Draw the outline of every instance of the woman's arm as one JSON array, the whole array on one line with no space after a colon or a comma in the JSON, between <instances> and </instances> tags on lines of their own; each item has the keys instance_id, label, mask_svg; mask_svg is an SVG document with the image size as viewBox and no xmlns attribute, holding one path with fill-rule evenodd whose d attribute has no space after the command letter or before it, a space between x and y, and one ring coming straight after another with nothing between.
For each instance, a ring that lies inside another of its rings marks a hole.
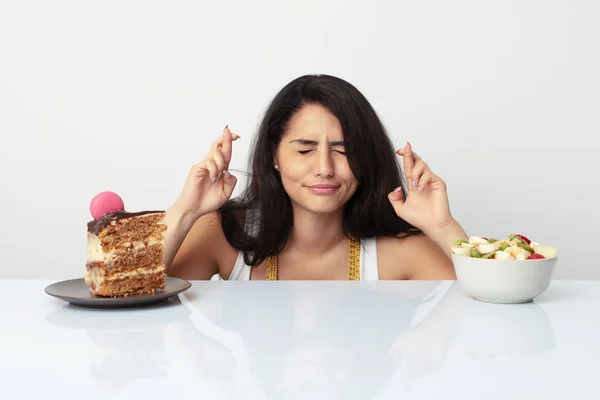
<instances>
[{"instance_id":1,"label":"woman's arm","mask_svg":"<svg viewBox=\"0 0 600 400\"><path fill-rule=\"evenodd\" d=\"M452 261L439 245L426 235L414 235L401 238L380 238L378 241L378 252L380 272L380 279L385 280L456 280L456 275Z\"/></svg>"},{"instance_id":2,"label":"woman's arm","mask_svg":"<svg viewBox=\"0 0 600 400\"><path fill-rule=\"evenodd\" d=\"M410 246L410 250L406 251L406 264L408 275L408 279L413 280L456 280L456 275L452 261L441 247L428 236L415 236L408 239L406 245Z\"/></svg>"},{"instance_id":3,"label":"woman's arm","mask_svg":"<svg viewBox=\"0 0 600 400\"><path fill-rule=\"evenodd\" d=\"M223 256L220 252L226 249L228 245L221 228L220 220L216 211L229 200L235 187L237 179L228 172L229 163L231 159L233 141L237 140L239 136L232 133L226 126L222 135L213 142L209 153L202 162L194 165L191 169L181 194L167 212L165 223L167 227L165 238L163 261L167 267L169 275L184 277L188 279L209 279L219 271L216 255Z\"/></svg>"},{"instance_id":4,"label":"woman's arm","mask_svg":"<svg viewBox=\"0 0 600 400\"><path fill-rule=\"evenodd\" d=\"M450 209L446 185L442 179L431 171L428 165L413 151L409 143L404 148L397 151L403 158L404 170L407 181L408 193L403 193L402 186L387 195L397 215L426 234L446 254L449 259L451 258L451 246L458 239L468 239L467 234L458 222L453 217Z\"/></svg>"},{"instance_id":5,"label":"woman's arm","mask_svg":"<svg viewBox=\"0 0 600 400\"><path fill-rule=\"evenodd\" d=\"M219 272L216 249L222 248L224 236L221 228L219 219L216 213L207 214L195 220L180 212L175 208L170 208L165 219L167 226L164 249L164 262L167 267L167 275L175 277L196 280L207 280Z\"/></svg>"},{"instance_id":6,"label":"woman's arm","mask_svg":"<svg viewBox=\"0 0 600 400\"><path fill-rule=\"evenodd\" d=\"M164 264L169 268L175 258L188 234L198 219L200 219L180 209L174 204L167 212L165 217L164 222L167 227L165 234L165 240L163 260Z\"/></svg>"},{"instance_id":7,"label":"woman's arm","mask_svg":"<svg viewBox=\"0 0 600 400\"><path fill-rule=\"evenodd\" d=\"M459 239L463 239L468 241L468 237L461 225L454 218L448 225L428 231L423 231L427 236L440 247L447 256L451 259L451 246Z\"/></svg>"}]
</instances>

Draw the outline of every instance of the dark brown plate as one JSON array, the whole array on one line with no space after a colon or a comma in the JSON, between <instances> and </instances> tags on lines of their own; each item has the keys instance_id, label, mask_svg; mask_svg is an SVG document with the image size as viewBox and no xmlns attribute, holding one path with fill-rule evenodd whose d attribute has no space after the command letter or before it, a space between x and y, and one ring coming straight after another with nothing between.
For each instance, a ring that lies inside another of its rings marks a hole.
<instances>
[{"instance_id":1,"label":"dark brown plate","mask_svg":"<svg viewBox=\"0 0 600 400\"><path fill-rule=\"evenodd\" d=\"M51 284L45 288L45 292L50 295L68 302L73 305L91 308L118 308L137 307L154 305L164 301L188 289L191 285L190 281L172 277L167 277L165 287L154 294L150 295L137 295L125 297L117 297L113 298L97 296L93 295L90 291L90 287L86 285L83 278L62 281Z\"/></svg>"}]
</instances>

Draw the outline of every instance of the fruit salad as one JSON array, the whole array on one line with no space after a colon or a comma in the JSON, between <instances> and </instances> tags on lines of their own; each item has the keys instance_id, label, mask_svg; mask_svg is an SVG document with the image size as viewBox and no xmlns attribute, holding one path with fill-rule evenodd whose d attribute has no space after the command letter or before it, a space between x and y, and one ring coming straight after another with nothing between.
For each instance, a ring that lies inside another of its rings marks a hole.
<instances>
[{"instance_id":1,"label":"fruit salad","mask_svg":"<svg viewBox=\"0 0 600 400\"><path fill-rule=\"evenodd\" d=\"M525 260L555 258L558 252L557 248L540 244L532 241L522 234L509 234L508 240L473 236L466 240L461 239L456 241L452 247L452 253L457 255L476 258L503 260Z\"/></svg>"}]
</instances>

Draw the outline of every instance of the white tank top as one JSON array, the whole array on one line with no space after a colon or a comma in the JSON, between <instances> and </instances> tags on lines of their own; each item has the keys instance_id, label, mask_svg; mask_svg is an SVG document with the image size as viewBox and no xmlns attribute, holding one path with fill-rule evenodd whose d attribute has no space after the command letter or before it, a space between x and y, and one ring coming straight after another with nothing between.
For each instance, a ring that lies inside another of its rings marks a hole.
<instances>
[{"instance_id":1,"label":"white tank top","mask_svg":"<svg viewBox=\"0 0 600 400\"><path fill-rule=\"evenodd\" d=\"M379 274L377 252L377 241L375 237L371 238L361 240L360 265L360 280L373 281L379 280ZM242 250L238 254L234 267L228 280L250 280L251 267L244 262L244 256ZM246 218L245 227L246 232L254 231L253 227L249 223L252 219ZM213 280L223 280L219 273L210 278Z\"/></svg>"}]
</instances>

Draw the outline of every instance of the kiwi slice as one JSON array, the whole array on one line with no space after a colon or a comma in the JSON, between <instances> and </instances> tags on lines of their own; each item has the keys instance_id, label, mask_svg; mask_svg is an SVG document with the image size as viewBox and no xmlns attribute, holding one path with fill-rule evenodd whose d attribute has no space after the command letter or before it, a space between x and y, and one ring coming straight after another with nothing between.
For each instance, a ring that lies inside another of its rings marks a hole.
<instances>
[{"instance_id":1,"label":"kiwi slice","mask_svg":"<svg viewBox=\"0 0 600 400\"><path fill-rule=\"evenodd\" d=\"M534 253L534 251L526 242L522 241L519 244L518 242L518 246L522 248L530 253Z\"/></svg>"},{"instance_id":2,"label":"kiwi slice","mask_svg":"<svg viewBox=\"0 0 600 400\"><path fill-rule=\"evenodd\" d=\"M470 253L472 257L477 258L481 258L481 254L477 248L475 247L473 247Z\"/></svg>"}]
</instances>

